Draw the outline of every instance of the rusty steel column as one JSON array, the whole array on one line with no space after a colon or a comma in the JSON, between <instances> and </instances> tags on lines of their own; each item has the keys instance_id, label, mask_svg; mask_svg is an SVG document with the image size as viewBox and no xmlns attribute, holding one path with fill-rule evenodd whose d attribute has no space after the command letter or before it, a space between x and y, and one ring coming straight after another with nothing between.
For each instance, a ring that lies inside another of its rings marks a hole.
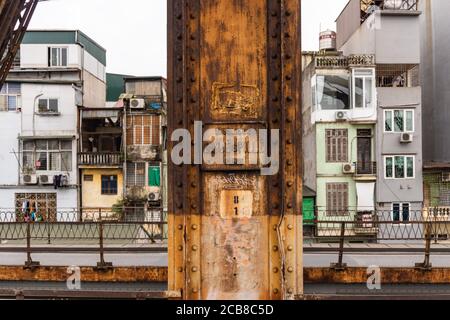
<instances>
[{"instance_id":1,"label":"rusty steel column","mask_svg":"<svg viewBox=\"0 0 450 320\"><path fill-rule=\"evenodd\" d=\"M168 15L169 32L168 41L169 138L176 129L187 129L193 138L213 128L224 135L228 129L256 130L260 136L278 129L280 140L279 148L270 149L272 157L276 152L279 157L279 170L272 175L261 175L262 163L250 164L195 164L193 160L199 156L192 151L192 164L176 165L169 160L169 291L182 293L183 299L292 299L303 292L302 235L302 212L301 77L300 0L169 0ZM178 143L169 142L169 156ZM235 152L228 150L226 156L237 160ZM251 152L249 148L244 158L250 158Z\"/></svg>"}]
</instances>

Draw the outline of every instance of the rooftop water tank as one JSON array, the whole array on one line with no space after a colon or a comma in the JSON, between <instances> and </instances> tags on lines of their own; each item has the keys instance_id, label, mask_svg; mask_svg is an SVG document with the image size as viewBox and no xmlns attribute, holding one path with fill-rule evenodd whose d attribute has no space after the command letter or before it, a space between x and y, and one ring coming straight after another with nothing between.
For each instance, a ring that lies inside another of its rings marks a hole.
<instances>
[{"instance_id":1,"label":"rooftop water tank","mask_svg":"<svg viewBox=\"0 0 450 320\"><path fill-rule=\"evenodd\" d=\"M320 33L319 46L320 51L335 51L336 49L336 32L329 30L327 30Z\"/></svg>"}]
</instances>

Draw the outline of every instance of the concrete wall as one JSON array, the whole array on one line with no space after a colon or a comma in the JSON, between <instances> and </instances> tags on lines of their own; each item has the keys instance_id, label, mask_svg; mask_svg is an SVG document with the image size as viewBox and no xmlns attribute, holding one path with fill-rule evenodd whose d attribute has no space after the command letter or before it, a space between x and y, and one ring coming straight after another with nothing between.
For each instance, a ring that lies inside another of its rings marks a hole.
<instances>
[{"instance_id":1,"label":"concrete wall","mask_svg":"<svg viewBox=\"0 0 450 320\"><path fill-rule=\"evenodd\" d=\"M350 0L349 2L340 15L336 20L337 28L337 48L342 47L356 30L360 27L360 12L361 8L360 4L360 0Z\"/></svg>"},{"instance_id":2,"label":"concrete wall","mask_svg":"<svg viewBox=\"0 0 450 320\"><path fill-rule=\"evenodd\" d=\"M421 87L413 88L378 88L379 118L379 123L377 131L377 161L379 165L378 175L377 202L381 203L404 202L417 202L421 203L423 200L423 188L422 169L423 165L422 152L422 130ZM400 143L400 133L384 133L384 110L389 109L406 109L414 109L414 124L415 130L413 143ZM384 155L411 155L415 156L415 179L385 179Z\"/></svg>"},{"instance_id":3,"label":"concrete wall","mask_svg":"<svg viewBox=\"0 0 450 320\"><path fill-rule=\"evenodd\" d=\"M82 169L81 185L82 191L82 208L110 208L120 200L123 196L123 174L122 169ZM101 195L101 175L118 175L118 191L117 195ZM89 182L84 180L84 175L93 175L93 181Z\"/></svg>"},{"instance_id":4,"label":"concrete wall","mask_svg":"<svg viewBox=\"0 0 450 320\"><path fill-rule=\"evenodd\" d=\"M3 186L17 185L19 180L18 176L19 170L19 158L20 160L18 137L20 134L21 118L21 114L17 112L2 111L0 114L0 126L2 133L0 136L0 165L2 169L0 176L0 185Z\"/></svg>"},{"instance_id":5,"label":"concrete wall","mask_svg":"<svg viewBox=\"0 0 450 320\"><path fill-rule=\"evenodd\" d=\"M415 12L399 13L392 13L385 11L380 14L376 27L371 27L372 21L369 19L364 22L345 43L338 49L343 51L344 55L359 54L376 54L376 64L416 64L420 63L420 38L419 13Z\"/></svg>"},{"instance_id":6,"label":"concrete wall","mask_svg":"<svg viewBox=\"0 0 450 320\"><path fill-rule=\"evenodd\" d=\"M56 45L40 44L22 44L20 49L21 61L21 68L26 69L36 69L49 68L48 63L48 49L50 46L59 47L64 47L68 49L68 64L67 68L81 68L82 64L82 50L80 46L75 44Z\"/></svg>"},{"instance_id":7,"label":"concrete wall","mask_svg":"<svg viewBox=\"0 0 450 320\"><path fill-rule=\"evenodd\" d=\"M428 142L423 146L425 161L450 162L450 150L449 146L450 128L450 43L450 21L449 17L450 7L450 1L446 0L423 0L419 2L420 8L424 13L421 17L421 48L422 52L421 79L423 91L423 125L428 129L424 131L424 140Z\"/></svg>"}]
</instances>

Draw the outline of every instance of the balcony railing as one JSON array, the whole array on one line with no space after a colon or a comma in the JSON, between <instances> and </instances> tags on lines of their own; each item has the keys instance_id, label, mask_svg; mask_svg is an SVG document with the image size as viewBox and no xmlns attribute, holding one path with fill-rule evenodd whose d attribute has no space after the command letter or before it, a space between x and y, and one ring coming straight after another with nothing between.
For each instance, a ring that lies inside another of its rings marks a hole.
<instances>
[{"instance_id":1,"label":"balcony railing","mask_svg":"<svg viewBox=\"0 0 450 320\"><path fill-rule=\"evenodd\" d=\"M376 176L377 174L377 163L375 162L357 162L356 165L356 173L355 171L356 176Z\"/></svg>"},{"instance_id":2,"label":"balcony railing","mask_svg":"<svg viewBox=\"0 0 450 320\"><path fill-rule=\"evenodd\" d=\"M349 56L318 56L316 59L316 68L325 68L323 69L332 68L347 68L351 66L375 66L375 59L374 55L351 55Z\"/></svg>"},{"instance_id":3,"label":"balcony railing","mask_svg":"<svg viewBox=\"0 0 450 320\"><path fill-rule=\"evenodd\" d=\"M122 165L123 161L121 153L78 153L78 159L79 165L105 166L118 166Z\"/></svg>"},{"instance_id":4,"label":"balcony railing","mask_svg":"<svg viewBox=\"0 0 450 320\"><path fill-rule=\"evenodd\" d=\"M450 207L427 207L429 208L424 208L424 218L428 220L435 221L450 221Z\"/></svg>"}]
</instances>

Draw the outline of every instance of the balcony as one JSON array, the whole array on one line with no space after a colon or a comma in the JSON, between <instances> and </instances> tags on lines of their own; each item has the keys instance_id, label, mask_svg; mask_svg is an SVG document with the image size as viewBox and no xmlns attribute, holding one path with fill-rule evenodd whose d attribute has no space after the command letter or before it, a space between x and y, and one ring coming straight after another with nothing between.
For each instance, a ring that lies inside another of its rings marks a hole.
<instances>
[{"instance_id":1,"label":"balcony","mask_svg":"<svg viewBox=\"0 0 450 320\"><path fill-rule=\"evenodd\" d=\"M358 180L369 181L376 180L377 176L377 163L375 162L358 162L356 163L355 164L355 179Z\"/></svg>"},{"instance_id":2,"label":"balcony","mask_svg":"<svg viewBox=\"0 0 450 320\"><path fill-rule=\"evenodd\" d=\"M424 208L424 216L425 220L429 221L446 222L450 221L450 207L431 207L427 208Z\"/></svg>"},{"instance_id":3,"label":"balcony","mask_svg":"<svg viewBox=\"0 0 450 320\"><path fill-rule=\"evenodd\" d=\"M321 69L346 69L350 67L371 67L375 65L375 55L360 55L338 56L332 56L328 55L326 56L318 56L316 59L316 68Z\"/></svg>"},{"instance_id":4,"label":"balcony","mask_svg":"<svg viewBox=\"0 0 450 320\"><path fill-rule=\"evenodd\" d=\"M123 165L123 158L121 153L78 153L78 160L79 166L90 166L111 167L119 167Z\"/></svg>"}]
</instances>

